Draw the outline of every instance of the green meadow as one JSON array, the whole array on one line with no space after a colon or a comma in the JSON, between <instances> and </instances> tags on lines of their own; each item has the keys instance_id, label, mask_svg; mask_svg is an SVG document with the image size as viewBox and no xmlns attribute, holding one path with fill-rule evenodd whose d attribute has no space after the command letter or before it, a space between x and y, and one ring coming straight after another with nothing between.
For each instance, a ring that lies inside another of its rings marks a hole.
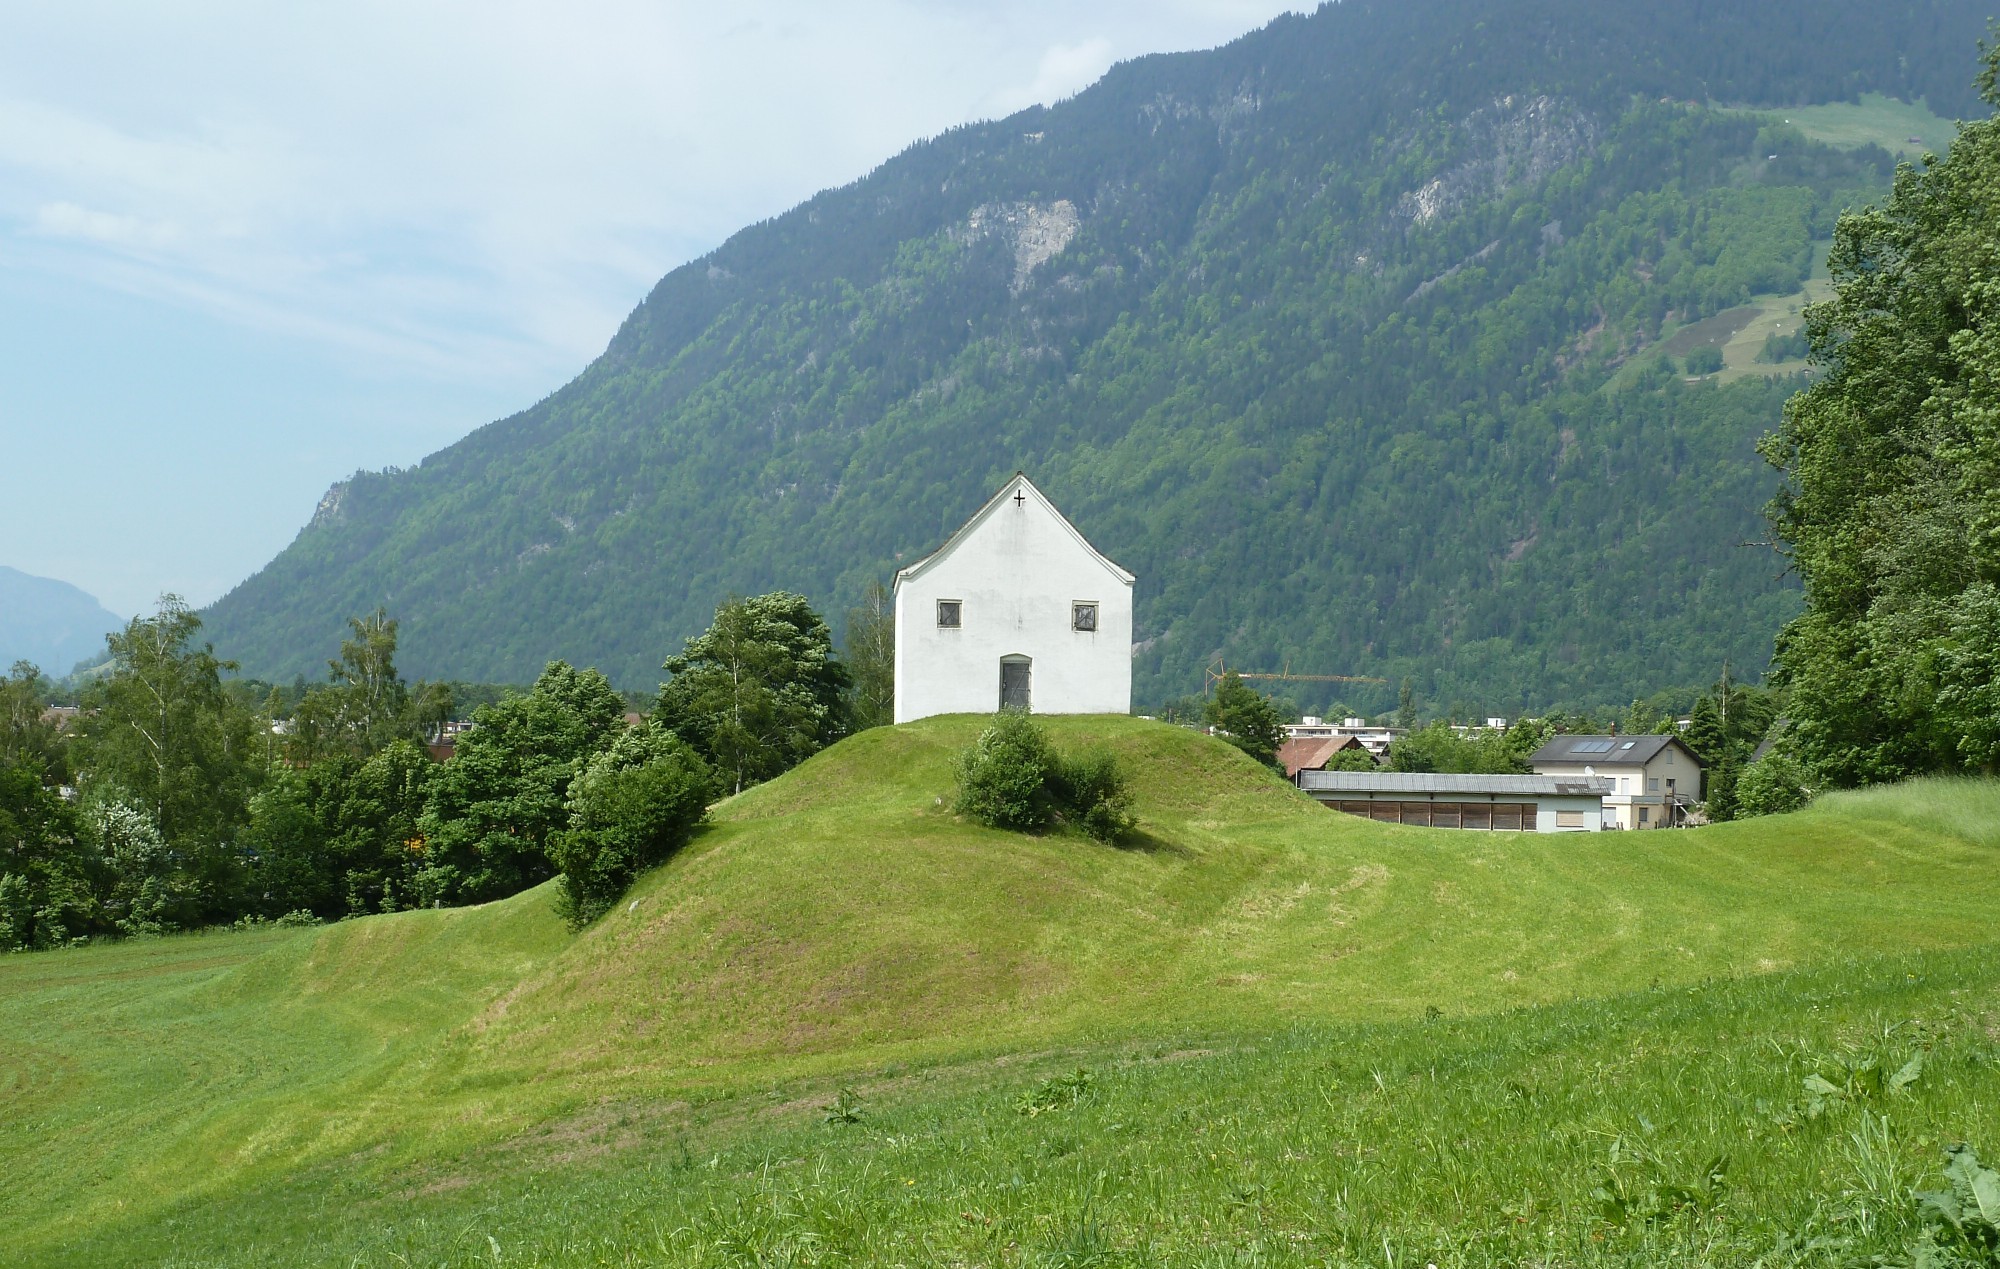
<instances>
[{"instance_id":1,"label":"green meadow","mask_svg":"<svg viewBox=\"0 0 2000 1269\"><path fill-rule=\"evenodd\" d=\"M316 928L189 936L0 959L0 1243L10 1264L151 1264L1832 1264L1905 1250L1918 1229L1913 1190L1937 1187L1945 1145L1962 1140L2000 1156L2000 787L1944 781L1826 797L1799 815L1672 833L1551 837L1400 828L1328 813L1218 741L1139 719L1048 719L1058 745L1110 744L1135 779L1141 831L1128 846L985 831L951 816L949 760L981 720L954 717L862 734L714 810L713 824L592 928L567 934L541 890L479 908L401 913Z\"/></svg>"},{"instance_id":2,"label":"green meadow","mask_svg":"<svg viewBox=\"0 0 2000 1269\"><path fill-rule=\"evenodd\" d=\"M1955 137L1956 123L1933 113L1924 102L1906 102L1878 93L1864 93L1852 102L1838 101L1755 112L1775 123L1794 127L1809 139L1844 148L1876 145L1902 160L1917 161L1925 151L1943 155Z\"/></svg>"}]
</instances>

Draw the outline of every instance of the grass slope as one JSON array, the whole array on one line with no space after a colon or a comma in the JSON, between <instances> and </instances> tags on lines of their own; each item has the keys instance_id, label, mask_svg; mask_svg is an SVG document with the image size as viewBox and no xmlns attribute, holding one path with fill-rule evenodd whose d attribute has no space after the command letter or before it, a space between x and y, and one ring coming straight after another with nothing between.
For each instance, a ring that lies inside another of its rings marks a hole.
<instances>
[{"instance_id":1,"label":"grass slope","mask_svg":"<svg viewBox=\"0 0 2000 1269\"><path fill-rule=\"evenodd\" d=\"M833 1089L756 1088L701 1115L650 1116L631 1107L559 1125L532 1140L386 1169L330 1162L150 1221L105 1227L50 1259L93 1264L561 1265L1512 1266L1825 1266L1904 1262L1918 1226L1913 1190L1939 1188L1943 1146L1970 1138L1989 1160L2000 1150L2000 967L1991 948L1866 961L1457 1019L1292 1027L1252 1037L1161 1031L1153 1043L1067 1048L1014 1060L856 1073L849 1122L828 1121ZM1918 1077L1894 1092L1867 1072L1906 1072L1919 1057Z\"/></svg>"},{"instance_id":2,"label":"grass slope","mask_svg":"<svg viewBox=\"0 0 2000 1269\"><path fill-rule=\"evenodd\" d=\"M0 960L0 1240L60 1260L142 1258L172 1211L212 1234L219 1220L306 1219L286 1187L338 1175L346 1195L405 1194L404 1177L480 1193L484 1176L719 1126L759 1092L822 1099L829 1082L887 1069L938 1070L976 1090L1010 1054L1077 1047L1116 1054L1196 1036L1208 1047L1278 1030L1456 1017L1765 972L1840 957L1966 946L1988 940L2000 885L2000 791L1946 784L1826 800L1803 815L1680 833L1555 838L1406 829L1329 814L1218 742L1138 719L1050 720L1059 744L1110 743L1136 775L1144 838L1125 850L1066 836L1032 839L969 827L947 814L948 758L980 725L960 717L867 733L716 809L715 825L582 936L563 935L539 891L479 909L399 914L310 931L205 936Z\"/></svg>"}]
</instances>

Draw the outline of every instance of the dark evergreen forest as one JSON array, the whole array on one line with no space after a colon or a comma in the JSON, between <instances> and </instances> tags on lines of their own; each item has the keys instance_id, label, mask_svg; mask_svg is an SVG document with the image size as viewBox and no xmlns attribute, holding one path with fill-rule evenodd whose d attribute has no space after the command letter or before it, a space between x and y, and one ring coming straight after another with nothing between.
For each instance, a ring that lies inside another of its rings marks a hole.
<instances>
[{"instance_id":1,"label":"dark evergreen forest","mask_svg":"<svg viewBox=\"0 0 2000 1269\"><path fill-rule=\"evenodd\" d=\"M788 588L835 612L939 541L1015 468L1027 469L1101 548L1139 575L1137 705L1197 689L1205 663L1380 676L1387 684L1338 693L1352 708L1386 709L1406 675L1437 708L1495 712L1611 704L1713 678L1722 659L1754 674L1799 603L1760 514L1778 485L1755 451L1799 376L1690 380L1660 352L1663 331L1802 285L1842 209L1881 197L1893 173L1886 151L1829 149L1753 110L1883 93L1967 115L1985 11L1969 3L1413 0L1342 4L1277 22L1222 49L1127 62L1075 99L935 137L666 276L593 365L553 396L403 471L362 473L334 488L292 546L207 614L218 651L271 680L313 669L350 614L384 605L402 617L404 664L427 676L528 682L551 657L602 666L620 686L642 690L725 596ZM1296 704L1326 708L1333 694L1306 690Z\"/></svg>"}]
</instances>

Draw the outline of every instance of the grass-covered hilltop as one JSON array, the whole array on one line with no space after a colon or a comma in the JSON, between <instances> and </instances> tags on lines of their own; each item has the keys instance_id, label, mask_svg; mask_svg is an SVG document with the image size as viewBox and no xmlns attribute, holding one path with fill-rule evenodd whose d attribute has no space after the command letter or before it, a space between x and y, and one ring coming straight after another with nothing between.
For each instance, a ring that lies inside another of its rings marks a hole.
<instances>
[{"instance_id":1,"label":"grass-covered hilltop","mask_svg":"<svg viewBox=\"0 0 2000 1269\"><path fill-rule=\"evenodd\" d=\"M859 180L750 228L663 278L596 361L551 397L402 471L362 473L333 487L293 545L207 613L218 651L273 682L313 673L349 615L385 606L402 618L412 673L525 683L551 656L601 668L623 689L649 689L664 649L699 631L719 597L788 587L831 613L935 546L1011 472L1025 468L1108 555L1138 574L1136 699L1150 704L1197 689L1208 661L1388 680L1338 689L1359 713L1388 709L1406 675L1424 700L1467 714L1607 706L1712 678L1721 659L1753 674L1798 603L1759 516L1776 483L1753 449L1806 369L1799 311L1826 290L1821 266L1839 212L1887 194L1895 161L1947 143L1951 119L1982 112L1972 86L1987 8L1973 2L1599 0L1352 1L1281 19L1220 49L1126 62L1075 98L922 141Z\"/></svg>"},{"instance_id":2,"label":"grass-covered hilltop","mask_svg":"<svg viewBox=\"0 0 2000 1269\"><path fill-rule=\"evenodd\" d=\"M1930 1242L1914 1191L1950 1191L1943 1150L1961 1141L2000 1154L2000 789L1936 781L1821 798L1806 812L1682 832L1549 837L1407 829L1329 813L1222 741L1143 719L1046 719L1058 748L1107 747L1130 775L1137 829L1116 847L1064 830L1036 837L982 828L952 814L953 761L983 722L955 717L863 732L712 810L711 825L580 935L564 930L548 885L487 906L362 917L327 927L191 935L0 959L0 1234L9 1264L868 1264L1095 1265L1844 1264Z\"/></svg>"}]
</instances>

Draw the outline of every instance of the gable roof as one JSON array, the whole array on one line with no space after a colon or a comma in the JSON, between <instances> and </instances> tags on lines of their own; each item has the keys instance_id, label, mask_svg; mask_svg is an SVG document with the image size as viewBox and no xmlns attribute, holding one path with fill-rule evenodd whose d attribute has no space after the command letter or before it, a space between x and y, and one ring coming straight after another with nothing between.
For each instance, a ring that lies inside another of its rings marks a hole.
<instances>
[{"instance_id":1,"label":"gable roof","mask_svg":"<svg viewBox=\"0 0 2000 1269\"><path fill-rule=\"evenodd\" d=\"M1018 472L934 552L897 572L894 581L898 587L906 580L913 580L950 554L957 544L967 537L1018 492L1032 498L1051 515L1084 550L1118 580L1128 586L1134 584L1135 577L1096 549L1022 472Z\"/></svg>"},{"instance_id":2,"label":"gable roof","mask_svg":"<svg viewBox=\"0 0 2000 1269\"><path fill-rule=\"evenodd\" d=\"M1530 756L1530 765L1546 764L1641 765L1650 761L1669 745L1677 746L1697 768L1704 765L1698 755L1675 735L1644 734L1640 735L1557 735Z\"/></svg>"},{"instance_id":3,"label":"gable roof","mask_svg":"<svg viewBox=\"0 0 2000 1269\"><path fill-rule=\"evenodd\" d=\"M1352 733L1329 737L1294 737L1280 744L1276 756L1288 778L1296 777L1301 770L1319 770L1338 753L1351 747L1367 752L1367 746Z\"/></svg>"}]
</instances>

